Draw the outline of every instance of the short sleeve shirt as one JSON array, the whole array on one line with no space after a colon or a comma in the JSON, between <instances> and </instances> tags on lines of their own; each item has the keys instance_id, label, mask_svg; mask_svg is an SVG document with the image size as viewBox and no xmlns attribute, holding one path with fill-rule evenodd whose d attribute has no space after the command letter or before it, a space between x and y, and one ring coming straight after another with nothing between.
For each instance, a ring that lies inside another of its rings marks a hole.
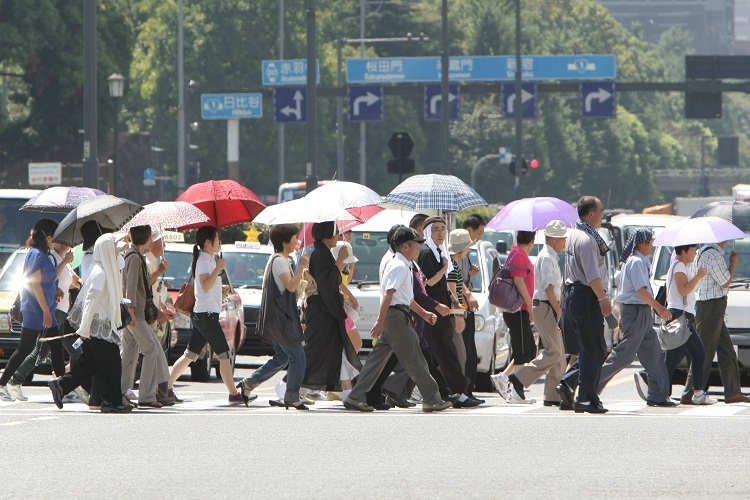
<instances>
[{"instance_id":1,"label":"short sleeve shirt","mask_svg":"<svg viewBox=\"0 0 750 500\"><path fill-rule=\"evenodd\" d=\"M196 300L194 312L199 313L203 313L207 312L214 313L218 313L221 311L222 299L222 283L220 277L215 280L213 286L208 290L204 291L203 287L200 283L200 275L213 273L216 267L216 263L213 257L202 250L196 263L195 283L194 290Z\"/></svg>"},{"instance_id":2,"label":"short sleeve shirt","mask_svg":"<svg viewBox=\"0 0 750 500\"><path fill-rule=\"evenodd\" d=\"M56 309L57 271L50 258L36 248L32 248L27 254L24 263L24 274L27 278L41 270L41 286L49 312L52 314L52 327L57 327L57 321L54 313ZM43 322L43 312L30 286L25 286L22 292L21 310L23 314L23 320L22 327L40 331L45 329Z\"/></svg>"},{"instance_id":3,"label":"short sleeve shirt","mask_svg":"<svg viewBox=\"0 0 750 500\"><path fill-rule=\"evenodd\" d=\"M511 247L511 249L506 260L505 265L511 268L517 268L509 273L511 277L523 277L530 297L534 295L534 268L527 254L518 246ZM521 309L528 311L528 306L524 303Z\"/></svg>"},{"instance_id":4,"label":"short sleeve shirt","mask_svg":"<svg viewBox=\"0 0 750 500\"><path fill-rule=\"evenodd\" d=\"M539 253L534 266L535 289L533 299L548 300L546 290L550 285L554 285L554 293L559 302L561 294L562 278L557 254L549 245L545 245Z\"/></svg>"},{"instance_id":5,"label":"short sleeve shirt","mask_svg":"<svg viewBox=\"0 0 750 500\"><path fill-rule=\"evenodd\" d=\"M636 250L632 254L621 268L621 281L617 301L624 304L637 305L647 305L638 294L638 290L645 288L648 292L653 297L650 281L649 270L649 263L648 259Z\"/></svg>"},{"instance_id":6,"label":"short sleeve shirt","mask_svg":"<svg viewBox=\"0 0 750 500\"><path fill-rule=\"evenodd\" d=\"M578 282L588 286L597 279L600 279L605 293L608 289L607 268L605 256L601 255L595 238L580 229L573 229L570 233L566 245L565 283L568 284Z\"/></svg>"},{"instance_id":7,"label":"short sleeve shirt","mask_svg":"<svg viewBox=\"0 0 750 500\"><path fill-rule=\"evenodd\" d=\"M277 256L279 257L273 256L271 258L273 262L272 267L272 273L276 284L281 294L282 294L286 288L281 280L281 276L285 274L292 274L291 264L290 264L289 260L282 255Z\"/></svg>"},{"instance_id":8,"label":"short sleeve shirt","mask_svg":"<svg viewBox=\"0 0 750 500\"><path fill-rule=\"evenodd\" d=\"M458 266L457 262L453 258L452 261L453 269L448 273L447 278L447 283L455 283L456 289L456 295L458 299L459 303L463 305L464 301L463 292L463 288L464 282L462 273Z\"/></svg>"},{"instance_id":9,"label":"short sleeve shirt","mask_svg":"<svg viewBox=\"0 0 750 500\"><path fill-rule=\"evenodd\" d=\"M683 262L675 261L672 266L672 270L668 273L667 284L667 307L671 309L679 309L695 315L695 304L696 300L695 291L691 292L684 299L679 293L674 275L681 273L685 275L688 281L692 280L695 274L691 266L686 266Z\"/></svg>"},{"instance_id":10,"label":"short sleeve shirt","mask_svg":"<svg viewBox=\"0 0 750 500\"><path fill-rule=\"evenodd\" d=\"M389 290L394 289L395 291L391 304L392 306L399 305L404 305L409 306L414 298L412 278L413 280L413 275L411 267L413 265L398 251L394 258L389 261L384 270L384 275L380 285L382 296Z\"/></svg>"}]
</instances>

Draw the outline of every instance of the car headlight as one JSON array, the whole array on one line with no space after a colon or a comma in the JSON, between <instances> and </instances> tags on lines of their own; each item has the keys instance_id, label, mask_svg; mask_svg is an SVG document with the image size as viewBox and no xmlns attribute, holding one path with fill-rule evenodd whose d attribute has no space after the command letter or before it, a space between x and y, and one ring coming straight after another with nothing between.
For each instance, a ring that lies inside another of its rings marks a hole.
<instances>
[{"instance_id":1,"label":"car headlight","mask_svg":"<svg viewBox=\"0 0 750 500\"><path fill-rule=\"evenodd\" d=\"M11 326L10 317L8 313L3 313L1 314L0 315L0 330L5 331L9 331L11 330Z\"/></svg>"},{"instance_id":2,"label":"car headlight","mask_svg":"<svg viewBox=\"0 0 750 500\"><path fill-rule=\"evenodd\" d=\"M480 315L476 314L474 315L475 327L475 331L480 331L484 329L486 322L485 318Z\"/></svg>"},{"instance_id":3,"label":"car headlight","mask_svg":"<svg viewBox=\"0 0 750 500\"><path fill-rule=\"evenodd\" d=\"M174 329L182 329L189 330L191 327L191 321L189 316L180 312L176 312L176 316L174 320Z\"/></svg>"}]
</instances>

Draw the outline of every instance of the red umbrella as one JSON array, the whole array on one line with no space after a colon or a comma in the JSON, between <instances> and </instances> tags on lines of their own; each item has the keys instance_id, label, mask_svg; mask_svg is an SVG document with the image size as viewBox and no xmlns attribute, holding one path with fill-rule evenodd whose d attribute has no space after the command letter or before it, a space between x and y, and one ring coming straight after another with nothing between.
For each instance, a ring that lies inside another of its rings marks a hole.
<instances>
[{"instance_id":1,"label":"red umbrella","mask_svg":"<svg viewBox=\"0 0 750 500\"><path fill-rule=\"evenodd\" d=\"M210 218L210 222L192 224L180 227L181 230L198 228L204 225L212 225L221 228L240 223L251 222L266 206L252 191L231 180L221 180L217 181L211 180L190 186L185 192L178 197L176 201L185 201L197 207Z\"/></svg>"},{"instance_id":2,"label":"red umbrella","mask_svg":"<svg viewBox=\"0 0 750 500\"><path fill-rule=\"evenodd\" d=\"M354 220L345 220L337 221L338 232L343 233L365 222L378 213L384 210L384 208L376 205L369 205L369 206L350 208L346 210L358 219ZM303 247L312 244L314 240L312 236L312 223L305 223L303 228L298 237L298 244Z\"/></svg>"}]
</instances>

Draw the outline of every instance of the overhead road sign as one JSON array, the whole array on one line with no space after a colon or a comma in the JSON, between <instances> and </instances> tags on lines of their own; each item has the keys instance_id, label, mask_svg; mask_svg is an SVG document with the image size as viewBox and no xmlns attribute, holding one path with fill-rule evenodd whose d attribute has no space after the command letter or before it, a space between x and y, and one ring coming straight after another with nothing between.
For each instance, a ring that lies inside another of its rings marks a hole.
<instances>
[{"instance_id":1,"label":"overhead road sign","mask_svg":"<svg viewBox=\"0 0 750 500\"><path fill-rule=\"evenodd\" d=\"M441 85L437 84L425 85L424 92L424 120L438 120L442 119L442 100ZM449 85L450 120L458 120L460 116L460 111L459 86L456 84Z\"/></svg>"},{"instance_id":2,"label":"overhead road sign","mask_svg":"<svg viewBox=\"0 0 750 500\"><path fill-rule=\"evenodd\" d=\"M537 118L537 91L536 84L530 83L523 83L521 96L522 104L522 118ZM515 83L504 83L502 87L503 118L514 118L515 114L516 100Z\"/></svg>"},{"instance_id":3,"label":"overhead road sign","mask_svg":"<svg viewBox=\"0 0 750 500\"><path fill-rule=\"evenodd\" d=\"M380 86L352 86L348 87L349 117L349 122L379 121L383 120L383 88Z\"/></svg>"},{"instance_id":4,"label":"overhead road sign","mask_svg":"<svg viewBox=\"0 0 750 500\"><path fill-rule=\"evenodd\" d=\"M274 119L275 123L302 123L306 122L306 103L307 89L304 87L279 87L274 90Z\"/></svg>"},{"instance_id":5,"label":"overhead road sign","mask_svg":"<svg viewBox=\"0 0 750 500\"><path fill-rule=\"evenodd\" d=\"M231 94L201 94L201 118L205 120L211 120L257 118L262 118L263 114L262 107L262 93L235 93Z\"/></svg>"},{"instance_id":6,"label":"overhead road sign","mask_svg":"<svg viewBox=\"0 0 750 500\"><path fill-rule=\"evenodd\" d=\"M291 60L266 60L262 61L262 82L263 86L278 86L303 85L307 83L307 63L306 59L295 59ZM320 84L320 67L319 60L316 59L316 83Z\"/></svg>"},{"instance_id":7,"label":"overhead road sign","mask_svg":"<svg viewBox=\"0 0 750 500\"><path fill-rule=\"evenodd\" d=\"M616 107L615 82L583 82L580 86L581 112L581 117L602 117L611 118L616 116Z\"/></svg>"},{"instance_id":8,"label":"overhead road sign","mask_svg":"<svg viewBox=\"0 0 750 500\"><path fill-rule=\"evenodd\" d=\"M441 81L441 63L439 57L404 57L398 58L349 59L347 63L346 76L347 83L429 83ZM525 81L552 80L612 80L616 78L616 59L614 55L546 55L544 56L522 56L522 77ZM476 82L485 81L511 81L515 80L516 64L515 56L456 56L449 59L449 79L453 81Z\"/></svg>"}]
</instances>

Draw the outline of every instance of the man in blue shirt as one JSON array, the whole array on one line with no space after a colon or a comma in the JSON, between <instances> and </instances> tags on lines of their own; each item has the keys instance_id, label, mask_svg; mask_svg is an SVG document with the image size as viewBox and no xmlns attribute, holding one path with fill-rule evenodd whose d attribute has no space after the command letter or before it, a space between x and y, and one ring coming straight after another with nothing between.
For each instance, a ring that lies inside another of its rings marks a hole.
<instances>
[{"instance_id":1,"label":"man in blue shirt","mask_svg":"<svg viewBox=\"0 0 750 500\"><path fill-rule=\"evenodd\" d=\"M649 272L650 266L646 256L651 253L653 245L653 232L646 228L638 228L631 236L623 250L620 287L617 299L620 304L621 317L619 326L623 333L623 338L606 359L602 368L599 389L600 394L608 382L625 367L631 364L637 355L641 364L648 374L648 391L647 402L648 406L670 407L678 405L670 399L670 385L662 350L653 327L652 307L662 319L667 320L671 318L670 312L655 300L651 289Z\"/></svg>"}]
</instances>

